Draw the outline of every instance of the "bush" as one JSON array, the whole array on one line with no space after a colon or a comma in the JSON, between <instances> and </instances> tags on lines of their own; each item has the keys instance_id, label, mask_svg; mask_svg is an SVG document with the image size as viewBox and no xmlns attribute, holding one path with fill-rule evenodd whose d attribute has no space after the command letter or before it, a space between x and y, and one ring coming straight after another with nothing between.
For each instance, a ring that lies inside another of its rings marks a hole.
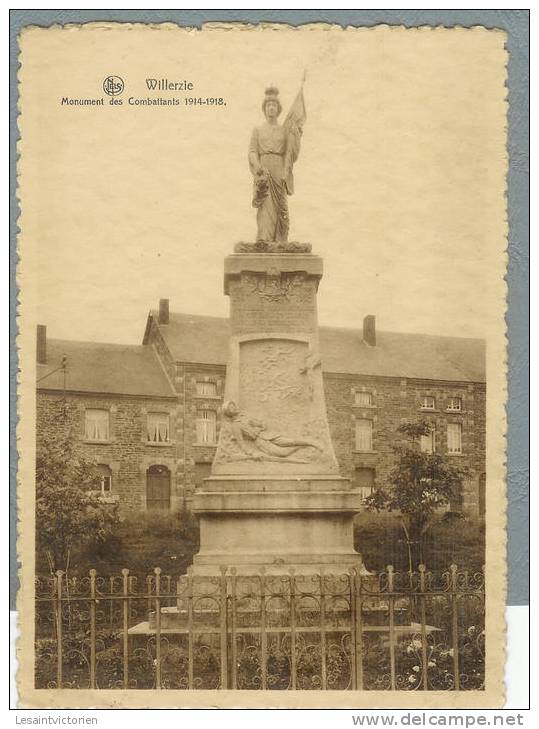
<instances>
[{"instance_id":1,"label":"bush","mask_svg":"<svg viewBox=\"0 0 539 729\"><path fill-rule=\"evenodd\" d=\"M462 569L481 570L485 560L485 536L484 523L476 518L464 516L454 519L441 515L433 523L425 534L425 563L430 570L445 570L451 563L455 563ZM375 514L371 512L364 512L356 518L354 533L355 548L361 553L367 569L377 572L382 570L391 563L398 571L408 571L408 562L407 547L399 517L391 514Z\"/></svg>"},{"instance_id":2,"label":"bush","mask_svg":"<svg viewBox=\"0 0 539 729\"><path fill-rule=\"evenodd\" d=\"M36 548L39 562L46 561L48 571L68 570L74 553L83 548L94 549L103 544L112 536L119 522L119 513L116 504L105 504L93 489L100 482L94 463L75 453L73 438L68 435L59 438L44 437L39 440L36 451Z\"/></svg>"},{"instance_id":3,"label":"bush","mask_svg":"<svg viewBox=\"0 0 539 729\"><path fill-rule=\"evenodd\" d=\"M92 567L102 576L119 575L123 568L128 568L132 574L145 576L152 573L155 567L160 567L164 574L173 575L184 574L199 548L199 531L198 520L191 514L171 514L141 512L122 518L112 535L99 543L90 543L73 550L71 558L70 575L86 576ZM47 569L45 562L41 560L38 566L39 572L44 573Z\"/></svg>"}]
</instances>

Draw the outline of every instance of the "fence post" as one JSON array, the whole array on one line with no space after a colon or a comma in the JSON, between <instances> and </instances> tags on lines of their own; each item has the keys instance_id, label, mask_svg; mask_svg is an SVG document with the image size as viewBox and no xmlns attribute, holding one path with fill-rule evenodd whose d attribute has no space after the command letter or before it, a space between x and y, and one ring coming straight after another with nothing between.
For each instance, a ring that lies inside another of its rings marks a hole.
<instances>
[{"instance_id":1,"label":"fence post","mask_svg":"<svg viewBox=\"0 0 539 729\"><path fill-rule=\"evenodd\" d=\"M62 619L62 582L63 570L56 570L56 612L57 651L57 688L62 688L63 678L63 642Z\"/></svg>"},{"instance_id":2,"label":"fence post","mask_svg":"<svg viewBox=\"0 0 539 729\"><path fill-rule=\"evenodd\" d=\"M96 570L91 568L89 572L90 578L90 689L96 689L96 677L95 673L96 665Z\"/></svg>"},{"instance_id":3,"label":"fence post","mask_svg":"<svg viewBox=\"0 0 539 729\"><path fill-rule=\"evenodd\" d=\"M227 566L220 566L221 577L220 580L220 625L221 651L221 689L228 689L228 646L227 623L227 608L228 602L227 597L227 581L226 576Z\"/></svg>"},{"instance_id":4,"label":"fence post","mask_svg":"<svg viewBox=\"0 0 539 729\"><path fill-rule=\"evenodd\" d=\"M261 671L262 689L266 691L267 685L267 645L266 622L265 577L265 569L263 566L260 570L260 588L261 610Z\"/></svg>"},{"instance_id":5,"label":"fence post","mask_svg":"<svg viewBox=\"0 0 539 729\"><path fill-rule=\"evenodd\" d=\"M458 569L457 565L453 564L450 567L451 595L452 619L452 642L453 660L454 682L455 690L460 690L459 661L458 619L457 569Z\"/></svg>"},{"instance_id":6,"label":"fence post","mask_svg":"<svg viewBox=\"0 0 539 729\"><path fill-rule=\"evenodd\" d=\"M115 577L110 575L109 580L109 593L110 597L109 602L109 626L112 630L114 628L115 616L114 611L115 605L115 601L113 598L115 591Z\"/></svg>"},{"instance_id":7,"label":"fence post","mask_svg":"<svg viewBox=\"0 0 539 729\"><path fill-rule=\"evenodd\" d=\"M161 598L160 591L161 587L160 582L161 569L157 567L154 568L156 592L155 597L156 634L156 688L161 690Z\"/></svg>"},{"instance_id":8,"label":"fence post","mask_svg":"<svg viewBox=\"0 0 539 729\"><path fill-rule=\"evenodd\" d=\"M391 690L396 690L396 676L395 653L395 643L394 608L394 597L393 593L394 589L394 568L392 565L388 565L387 569L388 579L388 594L389 622L389 639L390 661L390 668Z\"/></svg>"},{"instance_id":9,"label":"fence post","mask_svg":"<svg viewBox=\"0 0 539 729\"><path fill-rule=\"evenodd\" d=\"M237 659L236 624L237 617L236 613L237 607L237 597L236 592L237 588L236 583L236 568L232 567L230 571L231 573L231 653L232 669L231 673L232 679L232 689L237 689Z\"/></svg>"},{"instance_id":10,"label":"fence post","mask_svg":"<svg viewBox=\"0 0 539 729\"><path fill-rule=\"evenodd\" d=\"M355 569L351 567L348 573L349 587L350 624L351 656L351 681L350 686L353 691L357 688L356 663L356 648L355 619L356 608L354 576Z\"/></svg>"},{"instance_id":11,"label":"fence post","mask_svg":"<svg viewBox=\"0 0 539 729\"><path fill-rule=\"evenodd\" d=\"M122 601L122 619L123 665L123 683L124 689L128 688L129 675L128 660L128 628L129 606L128 601L129 579L129 570L125 568L122 571L123 590Z\"/></svg>"},{"instance_id":12,"label":"fence post","mask_svg":"<svg viewBox=\"0 0 539 729\"><path fill-rule=\"evenodd\" d=\"M291 653L291 689L296 691L297 683L297 667L296 644L296 603L295 580L295 572L294 568L290 568L289 574L290 594L290 621Z\"/></svg>"},{"instance_id":13,"label":"fence post","mask_svg":"<svg viewBox=\"0 0 539 729\"><path fill-rule=\"evenodd\" d=\"M326 621L325 588L323 568L320 566L319 586L320 584L320 640L321 662L321 686L322 690L327 690L327 667L326 644Z\"/></svg>"},{"instance_id":14,"label":"fence post","mask_svg":"<svg viewBox=\"0 0 539 729\"><path fill-rule=\"evenodd\" d=\"M355 660L356 688L362 691L364 687L363 668L363 615L362 611L363 603L363 575L354 569L352 579L354 584L355 604Z\"/></svg>"},{"instance_id":15,"label":"fence post","mask_svg":"<svg viewBox=\"0 0 539 729\"><path fill-rule=\"evenodd\" d=\"M422 668L422 678L423 690L428 690L428 667L427 644L426 621L426 569L425 565L420 564L418 568L419 569L420 589L420 610L421 632L421 636Z\"/></svg>"},{"instance_id":16,"label":"fence post","mask_svg":"<svg viewBox=\"0 0 539 729\"><path fill-rule=\"evenodd\" d=\"M357 682L357 668L356 664L357 650L356 640L357 642L356 629L356 589L355 578L356 570L352 567L348 573L349 577L349 589L350 611L350 623L351 645L351 689L354 690L358 689Z\"/></svg>"},{"instance_id":17,"label":"fence post","mask_svg":"<svg viewBox=\"0 0 539 729\"><path fill-rule=\"evenodd\" d=\"M147 603L147 607L148 613L151 611L153 606L152 601L152 576L147 574L146 581Z\"/></svg>"},{"instance_id":18,"label":"fence post","mask_svg":"<svg viewBox=\"0 0 539 729\"><path fill-rule=\"evenodd\" d=\"M193 580L192 567L190 566L187 570L188 581L187 594L188 619L187 623L188 631L188 688L193 690L194 674L194 668L193 663L194 661L193 650Z\"/></svg>"}]
</instances>

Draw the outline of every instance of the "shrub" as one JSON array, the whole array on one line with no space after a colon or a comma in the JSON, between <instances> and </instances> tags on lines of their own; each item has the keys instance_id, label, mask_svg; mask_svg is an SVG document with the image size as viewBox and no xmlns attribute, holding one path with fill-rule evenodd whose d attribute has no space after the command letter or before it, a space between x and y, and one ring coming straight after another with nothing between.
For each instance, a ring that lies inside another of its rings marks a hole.
<instances>
[{"instance_id":1,"label":"shrub","mask_svg":"<svg viewBox=\"0 0 539 729\"><path fill-rule=\"evenodd\" d=\"M455 563L462 569L481 570L485 560L485 534L484 523L477 518L465 516L456 520L447 521L442 515L434 519L424 538L424 562L430 570L445 570L451 563ZM355 548L361 553L367 569L377 572L382 570L391 563L399 572L409 570L407 552L399 517L392 515L374 514L370 512L365 512L356 517L354 533Z\"/></svg>"}]
</instances>

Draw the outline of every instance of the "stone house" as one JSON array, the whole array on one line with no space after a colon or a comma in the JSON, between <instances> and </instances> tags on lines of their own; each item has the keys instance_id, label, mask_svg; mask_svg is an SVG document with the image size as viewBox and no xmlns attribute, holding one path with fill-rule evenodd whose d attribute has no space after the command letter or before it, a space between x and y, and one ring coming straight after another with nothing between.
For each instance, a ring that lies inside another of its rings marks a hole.
<instances>
[{"instance_id":1,"label":"stone house","mask_svg":"<svg viewBox=\"0 0 539 729\"><path fill-rule=\"evenodd\" d=\"M38 327L37 433L52 432L59 428L69 428L82 452L98 463L104 498L118 500L123 509L188 509L195 486L209 475L219 433L220 411L224 391L229 330L228 319L169 312L169 300L163 299L158 310L149 312L142 344L129 346L46 339L45 327ZM342 475L351 479L367 495L385 480L393 462L393 446L400 423L427 419L432 428L431 436L422 439L422 449L449 455L470 469L470 475L452 509L484 515L486 410L485 347L483 340L376 331L374 316L366 316L361 330L320 326L320 344L326 400L331 434Z\"/></svg>"}]
</instances>

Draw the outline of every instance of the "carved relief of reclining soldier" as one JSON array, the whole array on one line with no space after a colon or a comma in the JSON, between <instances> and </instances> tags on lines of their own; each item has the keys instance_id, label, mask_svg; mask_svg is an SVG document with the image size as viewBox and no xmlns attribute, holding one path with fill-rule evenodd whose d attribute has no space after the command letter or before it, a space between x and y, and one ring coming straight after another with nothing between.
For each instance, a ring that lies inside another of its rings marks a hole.
<instances>
[{"instance_id":1,"label":"carved relief of reclining soldier","mask_svg":"<svg viewBox=\"0 0 539 729\"><path fill-rule=\"evenodd\" d=\"M307 454L304 458L290 458L297 450L312 449L322 452L322 447L316 441L307 438L289 437L268 430L266 424L247 415L242 413L234 401L230 401L224 404L223 414L232 439L244 455L243 460L270 461L286 461L292 463L308 463L310 459Z\"/></svg>"}]
</instances>

